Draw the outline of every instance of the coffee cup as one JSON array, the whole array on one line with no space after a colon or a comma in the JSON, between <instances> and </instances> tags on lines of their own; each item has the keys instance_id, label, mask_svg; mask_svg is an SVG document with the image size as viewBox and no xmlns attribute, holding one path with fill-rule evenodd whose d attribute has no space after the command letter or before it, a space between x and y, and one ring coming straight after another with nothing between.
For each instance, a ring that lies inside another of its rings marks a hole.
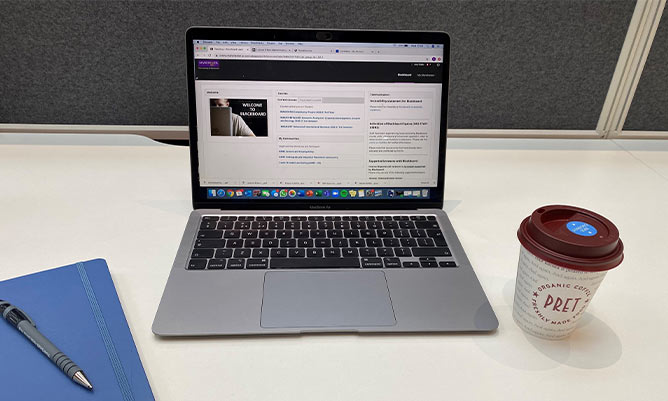
<instances>
[{"instance_id":1,"label":"coffee cup","mask_svg":"<svg viewBox=\"0 0 668 401\"><path fill-rule=\"evenodd\" d=\"M513 309L513 318L518 326L531 335L546 339L557 340L566 338L575 330L576 326L608 271L619 265L623 259L623 244L619 237L619 231L611 221L596 213L577 207L561 205L552 205L539 208L522 221L517 233L521 245L516 282Z\"/></svg>"}]
</instances>

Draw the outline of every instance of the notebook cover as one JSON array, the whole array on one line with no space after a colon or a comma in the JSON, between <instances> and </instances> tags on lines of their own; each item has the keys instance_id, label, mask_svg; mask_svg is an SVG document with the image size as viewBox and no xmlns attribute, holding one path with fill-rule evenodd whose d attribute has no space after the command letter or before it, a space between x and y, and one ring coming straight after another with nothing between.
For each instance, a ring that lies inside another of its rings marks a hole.
<instances>
[{"instance_id":1,"label":"notebook cover","mask_svg":"<svg viewBox=\"0 0 668 401\"><path fill-rule=\"evenodd\" d=\"M83 388L64 375L56 366L17 330L9 325L4 319L0 319L0 377L3 383L0 398L14 401L25 400L61 400L66 401L97 400L141 401L154 399L106 263L103 259L95 259L0 282L0 298L11 303L26 312L45 336L81 367L94 387L93 392Z\"/></svg>"}]
</instances>

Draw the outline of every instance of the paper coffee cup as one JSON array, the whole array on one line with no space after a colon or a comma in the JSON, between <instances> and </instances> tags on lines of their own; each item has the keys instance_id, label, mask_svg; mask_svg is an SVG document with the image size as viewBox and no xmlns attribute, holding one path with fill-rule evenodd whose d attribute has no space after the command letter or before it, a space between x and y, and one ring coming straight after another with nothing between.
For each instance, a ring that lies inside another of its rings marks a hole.
<instances>
[{"instance_id":1,"label":"paper coffee cup","mask_svg":"<svg viewBox=\"0 0 668 401\"><path fill-rule=\"evenodd\" d=\"M521 245L513 308L513 318L520 328L537 337L556 340L565 338L572 333L607 272L620 264L623 259L623 245L617 228L606 218L588 210L570 206L552 205L539 208L521 223L518 234Z\"/></svg>"}]
</instances>

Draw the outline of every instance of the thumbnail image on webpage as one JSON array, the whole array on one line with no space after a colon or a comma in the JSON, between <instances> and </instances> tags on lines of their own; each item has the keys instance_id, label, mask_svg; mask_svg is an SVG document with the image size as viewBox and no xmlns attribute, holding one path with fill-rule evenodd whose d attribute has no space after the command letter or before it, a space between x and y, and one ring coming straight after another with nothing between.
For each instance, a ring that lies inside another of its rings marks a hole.
<instances>
[{"instance_id":1,"label":"thumbnail image on webpage","mask_svg":"<svg viewBox=\"0 0 668 401\"><path fill-rule=\"evenodd\" d=\"M267 119L268 107L268 103L267 99L242 99L220 98L212 98L210 101L211 136L218 137L228 137L232 136L245 137L267 137L268 133L268 124Z\"/></svg>"}]
</instances>

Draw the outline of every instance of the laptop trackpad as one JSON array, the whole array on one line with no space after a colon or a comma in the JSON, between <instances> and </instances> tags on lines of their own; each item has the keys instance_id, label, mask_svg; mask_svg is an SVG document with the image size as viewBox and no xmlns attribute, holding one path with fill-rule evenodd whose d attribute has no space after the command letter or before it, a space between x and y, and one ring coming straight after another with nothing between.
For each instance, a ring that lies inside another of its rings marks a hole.
<instances>
[{"instance_id":1,"label":"laptop trackpad","mask_svg":"<svg viewBox=\"0 0 668 401\"><path fill-rule=\"evenodd\" d=\"M280 271L265 273L261 321L261 326L267 328L303 328L387 326L396 324L385 275L383 271L338 271L308 272Z\"/></svg>"}]
</instances>

